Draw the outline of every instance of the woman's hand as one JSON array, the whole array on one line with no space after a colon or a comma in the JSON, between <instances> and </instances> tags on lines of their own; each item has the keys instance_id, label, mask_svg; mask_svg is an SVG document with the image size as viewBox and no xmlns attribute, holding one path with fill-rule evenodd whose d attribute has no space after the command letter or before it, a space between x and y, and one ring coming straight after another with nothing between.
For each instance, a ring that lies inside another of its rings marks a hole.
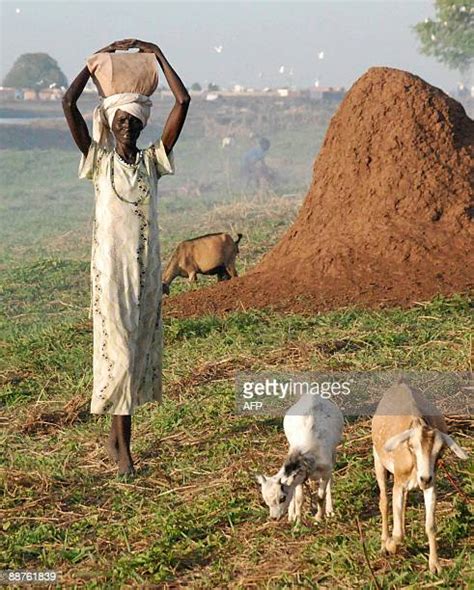
<instances>
[{"instance_id":1,"label":"woman's hand","mask_svg":"<svg viewBox=\"0 0 474 590\"><path fill-rule=\"evenodd\" d=\"M134 48L138 48L140 52L149 53L153 53L156 55L161 55L161 51L159 47L155 44L131 38L116 41L97 51L94 53L109 52L114 52L118 50L123 50L125 51Z\"/></svg>"},{"instance_id":2,"label":"woman's hand","mask_svg":"<svg viewBox=\"0 0 474 590\"><path fill-rule=\"evenodd\" d=\"M138 48L140 52L148 53L161 54L161 52L160 48L156 45L152 43L147 42L135 39L130 39L126 41L129 41L134 42L133 43L132 47Z\"/></svg>"},{"instance_id":3,"label":"woman's hand","mask_svg":"<svg viewBox=\"0 0 474 590\"><path fill-rule=\"evenodd\" d=\"M133 46L134 39L126 39L122 40L116 41L95 52L96 53L109 52L114 52L118 50L127 50Z\"/></svg>"}]
</instances>

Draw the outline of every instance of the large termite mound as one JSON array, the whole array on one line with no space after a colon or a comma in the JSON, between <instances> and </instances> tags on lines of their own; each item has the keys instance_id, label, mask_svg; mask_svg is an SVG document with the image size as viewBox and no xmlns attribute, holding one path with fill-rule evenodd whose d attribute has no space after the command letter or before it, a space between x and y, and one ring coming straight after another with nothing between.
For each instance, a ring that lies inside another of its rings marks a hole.
<instances>
[{"instance_id":1,"label":"large termite mound","mask_svg":"<svg viewBox=\"0 0 474 590\"><path fill-rule=\"evenodd\" d=\"M243 277L168 299L165 308L172 315L193 315L269 306L282 310L322 310L350 304L378 305L404 305L440 294L447 295L472 289L474 281L471 253L472 248L474 124L459 103L418 77L403 71L387 68L372 68L353 85L331 122L322 148L314 166L310 189L295 222L277 244L258 265Z\"/></svg>"}]
</instances>

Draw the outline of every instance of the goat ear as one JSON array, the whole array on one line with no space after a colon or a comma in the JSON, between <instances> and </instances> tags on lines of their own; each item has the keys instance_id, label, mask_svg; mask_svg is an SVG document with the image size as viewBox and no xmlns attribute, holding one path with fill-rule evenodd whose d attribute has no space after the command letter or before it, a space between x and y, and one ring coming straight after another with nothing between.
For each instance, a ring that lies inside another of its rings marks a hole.
<instances>
[{"instance_id":1,"label":"goat ear","mask_svg":"<svg viewBox=\"0 0 474 590\"><path fill-rule=\"evenodd\" d=\"M284 477L279 481L287 486L292 486L295 484L303 482L307 478L307 474L310 470L305 455L299 453L295 456L291 457L285 462L284 469Z\"/></svg>"},{"instance_id":2,"label":"goat ear","mask_svg":"<svg viewBox=\"0 0 474 590\"><path fill-rule=\"evenodd\" d=\"M418 416L414 417L411 423L411 428L413 429L417 427L426 427L427 425L426 421L421 416Z\"/></svg>"},{"instance_id":3,"label":"goat ear","mask_svg":"<svg viewBox=\"0 0 474 590\"><path fill-rule=\"evenodd\" d=\"M399 434L396 435L387 440L384 446L384 451L390 452L394 450L402 443L409 439L413 432L413 429L408 429Z\"/></svg>"},{"instance_id":4,"label":"goat ear","mask_svg":"<svg viewBox=\"0 0 474 590\"><path fill-rule=\"evenodd\" d=\"M266 479L265 475L259 474L258 473L255 477L256 482L262 485L265 483Z\"/></svg>"},{"instance_id":5,"label":"goat ear","mask_svg":"<svg viewBox=\"0 0 474 590\"><path fill-rule=\"evenodd\" d=\"M289 478L283 477L284 478L279 478L278 483L279 484L282 491L287 492L288 492L289 487L290 488L292 484L294 479L294 475L290 475Z\"/></svg>"},{"instance_id":6,"label":"goat ear","mask_svg":"<svg viewBox=\"0 0 474 590\"><path fill-rule=\"evenodd\" d=\"M296 475L297 475L297 472L293 472L287 476L284 476L284 478L280 478L279 482L278 482L281 487L283 488L284 486L289 487L292 485Z\"/></svg>"},{"instance_id":7,"label":"goat ear","mask_svg":"<svg viewBox=\"0 0 474 590\"><path fill-rule=\"evenodd\" d=\"M285 462L284 467L284 474L285 480L295 476L299 471L303 469L304 465L303 460L303 456L300 452L290 455Z\"/></svg>"},{"instance_id":8,"label":"goat ear","mask_svg":"<svg viewBox=\"0 0 474 590\"><path fill-rule=\"evenodd\" d=\"M461 459L466 460L468 459L468 455L450 436L445 433L442 433L442 437L445 443L456 456Z\"/></svg>"}]
</instances>

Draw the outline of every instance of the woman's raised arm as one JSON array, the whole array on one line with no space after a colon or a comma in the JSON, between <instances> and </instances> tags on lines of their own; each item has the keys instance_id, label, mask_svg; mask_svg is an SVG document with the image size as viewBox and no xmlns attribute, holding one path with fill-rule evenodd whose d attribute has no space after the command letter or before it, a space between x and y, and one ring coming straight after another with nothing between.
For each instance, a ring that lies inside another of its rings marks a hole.
<instances>
[{"instance_id":1,"label":"woman's raised arm","mask_svg":"<svg viewBox=\"0 0 474 590\"><path fill-rule=\"evenodd\" d=\"M64 114L73 138L80 151L85 155L87 155L91 142L91 138L85 121L77 106L77 102L85 87L90 76L90 73L86 65L73 81L63 96L62 102ZM119 49L125 50L131 48L130 40L117 41L99 50L95 53L106 52L114 52Z\"/></svg>"},{"instance_id":2,"label":"woman's raised arm","mask_svg":"<svg viewBox=\"0 0 474 590\"><path fill-rule=\"evenodd\" d=\"M90 76L88 68L86 65L74 80L64 95L62 101L63 110L70 130L75 143L83 154L87 155L91 142L91 138L85 121L77 106L77 102Z\"/></svg>"},{"instance_id":3,"label":"woman's raised arm","mask_svg":"<svg viewBox=\"0 0 474 590\"><path fill-rule=\"evenodd\" d=\"M165 76L171 90L175 98L175 103L165 123L161 138L167 155L172 150L178 139L183 127L187 114L191 98L186 88L177 74L167 60L158 46L154 44L134 39L129 39L133 47L137 47L141 52L154 53Z\"/></svg>"}]
</instances>

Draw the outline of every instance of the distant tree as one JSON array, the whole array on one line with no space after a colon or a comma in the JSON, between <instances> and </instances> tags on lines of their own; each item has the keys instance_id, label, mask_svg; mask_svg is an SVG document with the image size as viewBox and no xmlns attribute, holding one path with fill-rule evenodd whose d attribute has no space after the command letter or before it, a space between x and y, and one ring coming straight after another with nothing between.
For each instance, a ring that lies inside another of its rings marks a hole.
<instances>
[{"instance_id":1,"label":"distant tree","mask_svg":"<svg viewBox=\"0 0 474 590\"><path fill-rule=\"evenodd\" d=\"M435 0L436 16L434 20L427 18L422 22L418 23L414 28L421 43L421 52L426 55L433 56L439 61L451 68L459 71L464 82L469 81L471 67L474 61L474 8L472 0Z\"/></svg>"},{"instance_id":2,"label":"distant tree","mask_svg":"<svg viewBox=\"0 0 474 590\"><path fill-rule=\"evenodd\" d=\"M67 79L55 60L45 53L27 53L18 57L11 69L5 77L3 81L3 86L18 88L31 88L37 91L48 87L52 84L56 84L58 87L62 86L67 87L68 83Z\"/></svg>"},{"instance_id":3,"label":"distant tree","mask_svg":"<svg viewBox=\"0 0 474 590\"><path fill-rule=\"evenodd\" d=\"M196 82L192 84L191 89L191 90L196 91L202 91L202 89L201 85L197 82Z\"/></svg>"},{"instance_id":4,"label":"distant tree","mask_svg":"<svg viewBox=\"0 0 474 590\"><path fill-rule=\"evenodd\" d=\"M211 83L209 83L208 86L208 91L219 91L220 89L220 88L217 84Z\"/></svg>"}]
</instances>

